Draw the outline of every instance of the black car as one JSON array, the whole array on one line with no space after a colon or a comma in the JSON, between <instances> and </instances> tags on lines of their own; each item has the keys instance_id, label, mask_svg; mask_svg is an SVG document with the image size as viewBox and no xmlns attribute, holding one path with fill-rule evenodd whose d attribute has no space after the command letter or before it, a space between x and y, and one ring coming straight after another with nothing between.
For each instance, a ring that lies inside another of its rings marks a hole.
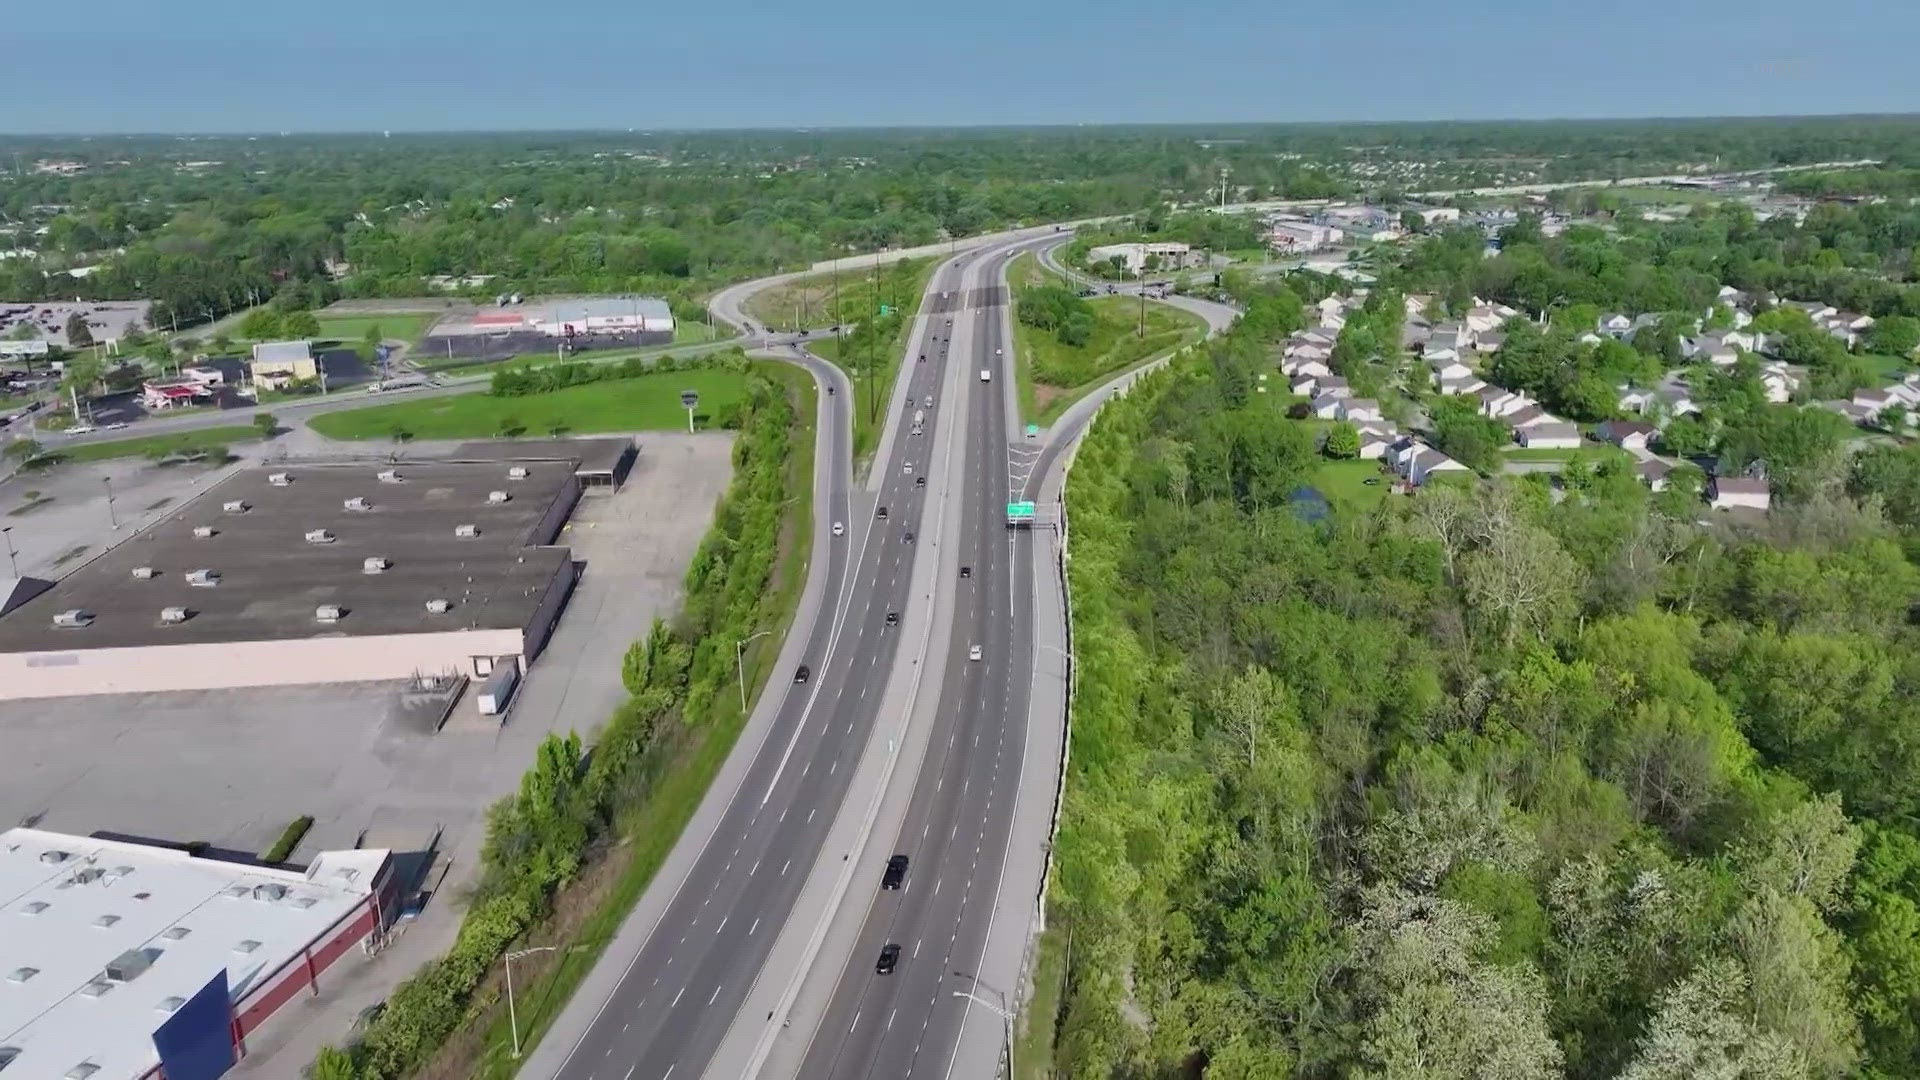
<instances>
[{"instance_id":1,"label":"black car","mask_svg":"<svg viewBox=\"0 0 1920 1080\"><path fill-rule=\"evenodd\" d=\"M967 579L971 577L971 566L965 565L960 567L959 577L963 579Z\"/></svg>"},{"instance_id":2,"label":"black car","mask_svg":"<svg viewBox=\"0 0 1920 1080\"><path fill-rule=\"evenodd\" d=\"M924 476L916 477L915 486L918 487L924 487L926 483L926 479Z\"/></svg>"},{"instance_id":3,"label":"black car","mask_svg":"<svg viewBox=\"0 0 1920 1080\"><path fill-rule=\"evenodd\" d=\"M887 975L894 971L901 952L901 946L894 943L888 943L881 949L875 968L876 974Z\"/></svg>"},{"instance_id":4,"label":"black car","mask_svg":"<svg viewBox=\"0 0 1920 1080\"><path fill-rule=\"evenodd\" d=\"M904 542L911 544L915 539L915 534L911 531L906 531L903 536Z\"/></svg>"},{"instance_id":5,"label":"black car","mask_svg":"<svg viewBox=\"0 0 1920 1080\"><path fill-rule=\"evenodd\" d=\"M909 862L908 856L901 854L896 854L889 859L883 876L882 885L883 890L898 890L902 887Z\"/></svg>"},{"instance_id":6,"label":"black car","mask_svg":"<svg viewBox=\"0 0 1920 1080\"><path fill-rule=\"evenodd\" d=\"M810 677L810 668L806 665L800 665L797 669L794 676L794 681L797 685L807 683Z\"/></svg>"},{"instance_id":7,"label":"black car","mask_svg":"<svg viewBox=\"0 0 1920 1080\"><path fill-rule=\"evenodd\" d=\"M881 520L886 520L888 517L888 512L886 506L880 506L877 510L876 517Z\"/></svg>"},{"instance_id":8,"label":"black car","mask_svg":"<svg viewBox=\"0 0 1920 1080\"><path fill-rule=\"evenodd\" d=\"M897 612L888 612L885 617L885 624L889 626L897 626L899 621L899 616Z\"/></svg>"}]
</instances>

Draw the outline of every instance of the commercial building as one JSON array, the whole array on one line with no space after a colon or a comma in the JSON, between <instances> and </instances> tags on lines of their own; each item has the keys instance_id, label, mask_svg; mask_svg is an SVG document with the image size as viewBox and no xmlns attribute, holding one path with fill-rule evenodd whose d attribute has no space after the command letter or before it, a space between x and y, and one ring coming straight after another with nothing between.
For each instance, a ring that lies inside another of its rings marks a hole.
<instances>
[{"instance_id":1,"label":"commercial building","mask_svg":"<svg viewBox=\"0 0 1920 1080\"><path fill-rule=\"evenodd\" d=\"M448 673L487 676L500 661L525 665L541 652L579 572L569 548L555 543L585 485L622 477L634 451L629 440L577 440L509 449L518 459L266 466L239 471L0 618L0 699L385 680Z\"/></svg>"},{"instance_id":2,"label":"commercial building","mask_svg":"<svg viewBox=\"0 0 1920 1080\"><path fill-rule=\"evenodd\" d=\"M1276 220L1269 223L1268 242L1276 251L1293 253L1323 250L1334 245L1342 235L1339 229L1326 225L1307 222Z\"/></svg>"},{"instance_id":3,"label":"commercial building","mask_svg":"<svg viewBox=\"0 0 1920 1080\"><path fill-rule=\"evenodd\" d=\"M391 924L399 906L394 861L387 850L324 851L304 870L250 865L202 857L169 847L16 828L0 833L0 1022L0 1074L7 1077L139 1080L198 1080L245 1054L246 1038L296 995L320 993L324 973L349 949L378 938Z\"/></svg>"},{"instance_id":4,"label":"commercial building","mask_svg":"<svg viewBox=\"0 0 1920 1080\"><path fill-rule=\"evenodd\" d=\"M676 325L670 306L662 299L642 297L599 297L517 301L510 298L498 305L447 314L430 328L418 351L420 356L477 358L509 356L520 353L552 350L563 340L575 349L588 349L672 344Z\"/></svg>"},{"instance_id":5,"label":"commercial building","mask_svg":"<svg viewBox=\"0 0 1920 1080\"><path fill-rule=\"evenodd\" d=\"M293 382L312 380L319 377L320 369L308 340L294 341L264 342L253 345L249 367L251 377L256 385L270 389L279 389Z\"/></svg>"},{"instance_id":6,"label":"commercial building","mask_svg":"<svg viewBox=\"0 0 1920 1080\"><path fill-rule=\"evenodd\" d=\"M1138 274L1147 268L1148 259L1154 260L1153 269L1169 270L1187 268L1200 265L1201 254L1193 251L1188 244L1181 242L1162 242L1150 243L1129 242L1094 247L1089 250L1087 256L1089 263L1094 265L1110 263L1117 258L1128 274Z\"/></svg>"}]
</instances>

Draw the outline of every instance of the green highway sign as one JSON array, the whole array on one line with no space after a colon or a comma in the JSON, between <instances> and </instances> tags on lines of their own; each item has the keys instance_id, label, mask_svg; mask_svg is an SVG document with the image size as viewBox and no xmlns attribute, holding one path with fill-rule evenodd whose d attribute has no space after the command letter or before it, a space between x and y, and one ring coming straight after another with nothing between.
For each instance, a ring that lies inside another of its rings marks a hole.
<instances>
[{"instance_id":1,"label":"green highway sign","mask_svg":"<svg viewBox=\"0 0 1920 1080\"><path fill-rule=\"evenodd\" d=\"M1033 517L1036 509L1036 504L1030 501L1025 502L1014 502L1007 504L1007 515L1014 518L1023 517Z\"/></svg>"}]
</instances>

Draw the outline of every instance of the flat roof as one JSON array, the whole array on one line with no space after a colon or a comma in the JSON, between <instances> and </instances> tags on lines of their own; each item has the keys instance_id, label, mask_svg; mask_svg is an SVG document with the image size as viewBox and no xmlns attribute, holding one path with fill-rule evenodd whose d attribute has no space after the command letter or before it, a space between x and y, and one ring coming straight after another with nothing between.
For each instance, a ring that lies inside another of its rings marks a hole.
<instances>
[{"instance_id":1,"label":"flat roof","mask_svg":"<svg viewBox=\"0 0 1920 1080\"><path fill-rule=\"evenodd\" d=\"M614 471L635 447L631 437L596 438L500 439L462 443L447 456L456 460L499 460L503 461L568 460L574 462L576 473L606 473Z\"/></svg>"},{"instance_id":2,"label":"flat roof","mask_svg":"<svg viewBox=\"0 0 1920 1080\"><path fill-rule=\"evenodd\" d=\"M73 651L78 649L524 627L572 552L533 533L578 483L572 460L418 462L296 463L245 468L71 573L48 590L0 618L0 653ZM94 614L90 626L56 628L53 616L75 608ZM315 621L316 606L338 604L345 614L336 624ZM195 587L186 576L199 568L218 572L217 586ZM159 612L178 605L192 613L183 623L163 625ZM452 602L447 614L430 614L424 605L436 597ZM329 543L307 543L306 533L324 528L335 538ZM390 561L382 573L364 573L369 556ZM355 496L367 500L370 510L348 510L343 504ZM394 469L402 480L391 484L377 479L382 470ZM456 526L475 524L478 536L457 537ZM510 502L489 503L492 491L508 491ZM245 512L225 512L228 501L244 503ZM277 487L269 479L284 472L291 482ZM528 473L523 479L508 477L515 464ZM209 538L194 535L200 525L215 530ZM149 579L134 575L143 566L155 571Z\"/></svg>"},{"instance_id":3,"label":"flat roof","mask_svg":"<svg viewBox=\"0 0 1920 1080\"><path fill-rule=\"evenodd\" d=\"M84 1061L97 1065L103 1080L139 1077L159 1062L151 1033L224 966L236 1001L364 901L390 854L382 849L323 852L305 872L249 866L193 857L186 852L120 841L87 838L18 827L0 834L0 981L0 1045L19 1050L6 1072L26 1078L61 1077ZM129 950L146 950L152 965L124 983L105 979L105 967Z\"/></svg>"}]
</instances>

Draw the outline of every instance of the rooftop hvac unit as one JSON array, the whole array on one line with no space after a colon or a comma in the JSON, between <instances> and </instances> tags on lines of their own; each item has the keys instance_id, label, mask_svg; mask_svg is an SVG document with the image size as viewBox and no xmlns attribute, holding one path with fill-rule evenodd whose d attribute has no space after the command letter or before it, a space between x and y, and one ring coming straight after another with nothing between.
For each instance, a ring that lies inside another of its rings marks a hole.
<instances>
[{"instance_id":1,"label":"rooftop hvac unit","mask_svg":"<svg viewBox=\"0 0 1920 1080\"><path fill-rule=\"evenodd\" d=\"M135 579L144 580L150 580L158 576L156 568L149 566L137 566L132 569L132 575Z\"/></svg>"},{"instance_id":2,"label":"rooftop hvac unit","mask_svg":"<svg viewBox=\"0 0 1920 1080\"><path fill-rule=\"evenodd\" d=\"M338 605L327 604L315 607L315 620L322 623L334 623L339 621L344 613Z\"/></svg>"},{"instance_id":3,"label":"rooftop hvac unit","mask_svg":"<svg viewBox=\"0 0 1920 1080\"><path fill-rule=\"evenodd\" d=\"M160 623L167 625L173 625L183 623L189 616L188 608L177 606L169 606L160 610Z\"/></svg>"},{"instance_id":4,"label":"rooftop hvac unit","mask_svg":"<svg viewBox=\"0 0 1920 1080\"><path fill-rule=\"evenodd\" d=\"M231 500L223 503L223 512L231 514L238 514L247 512L250 509L249 504L242 500Z\"/></svg>"},{"instance_id":5,"label":"rooftop hvac unit","mask_svg":"<svg viewBox=\"0 0 1920 1080\"><path fill-rule=\"evenodd\" d=\"M508 492L501 490L490 491L487 497L487 501L491 504L503 504L509 501L511 497Z\"/></svg>"},{"instance_id":6,"label":"rooftop hvac unit","mask_svg":"<svg viewBox=\"0 0 1920 1080\"><path fill-rule=\"evenodd\" d=\"M336 536L327 529L316 529L305 532L305 541L312 544L326 544L334 542Z\"/></svg>"},{"instance_id":7,"label":"rooftop hvac unit","mask_svg":"<svg viewBox=\"0 0 1920 1080\"><path fill-rule=\"evenodd\" d=\"M198 569L188 572L185 576L187 581L190 585L198 587L213 587L218 585L221 576L218 571L211 569Z\"/></svg>"},{"instance_id":8,"label":"rooftop hvac unit","mask_svg":"<svg viewBox=\"0 0 1920 1080\"><path fill-rule=\"evenodd\" d=\"M125 951L107 964L104 973L105 977L111 981L123 983L132 981L149 969L160 951L156 949L134 948Z\"/></svg>"},{"instance_id":9,"label":"rooftop hvac unit","mask_svg":"<svg viewBox=\"0 0 1920 1080\"><path fill-rule=\"evenodd\" d=\"M394 469L381 470L377 475L378 480L383 483L399 483L404 482L398 470Z\"/></svg>"},{"instance_id":10,"label":"rooftop hvac unit","mask_svg":"<svg viewBox=\"0 0 1920 1080\"><path fill-rule=\"evenodd\" d=\"M356 496L344 500L343 505L345 509L352 511L366 511L371 509L371 503L363 497Z\"/></svg>"},{"instance_id":11,"label":"rooftop hvac unit","mask_svg":"<svg viewBox=\"0 0 1920 1080\"><path fill-rule=\"evenodd\" d=\"M384 572L391 564L386 558L378 556L368 556L363 561L363 573L370 574L376 574Z\"/></svg>"},{"instance_id":12,"label":"rooftop hvac unit","mask_svg":"<svg viewBox=\"0 0 1920 1080\"><path fill-rule=\"evenodd\" d=\"M52 622L55 627L64 628L80 628L88 626L94 621L96 615L83 609L71 609L57 613L53 617Z\"/></svg>"},{"instance_id":13,"label":"rooftop hvac unit","mask_svg":"<svg viewBox=\"0 0 1920 1080\"><path fill-rule=\"evenodd\" d=\"M476 524L466 523L457 525L454 531L455 536L461 538L473 538L479 536L479 531Z\"/></svg>"},{"instance_id":14,"label":"rooftop hvac unit","mask_svg":"<svg viewBox=\"0 0 1920 1080\"><path fill-rule=\"evenodd\" d=\"M284 898L288 894L288 889L284 884L274 883L262 883L254 886L252 891L253 899L265 902L277 901Z\"/></svg>"},{"instance_id":15,"label":"rooftop hvac unit","mask_svg":"<svg viewBox=\"0 0 1920 1080\"><path fill-rule=\"evenodd\" d=\"M451 606L450 601L443 598L436 598L426 601L425 606L428 613L437 615L447 613Z\"/></svg>"},{"instance_id":16,"label":"rooftop hvac unit","mask_svg":"<svg viewBox=\"0 0 1920 1080\"><path fill-rule=\"evenodd\" d=\"M211 525L200 525L194 527L192 531L193 536L197 538L210 538L216 534L216 530Z\"/></svg>"},{"instance_id":17,"label":"rooftop hvac unit","mask_svg":"<svg viewBox=\"0 0 1920 1080\"><path fill-rule=\"evenodd\" d=\"M288 486L291 482L291 478L289 474L285 472L276 472L269 474L267 478L269 483L274 486Z\"/></svg>"},{"instance_id":18,"label":"rooftop hvac unit","mask_svg":"<svg viewBox=\"0 0 1920 1080\"><path fill-rule=\"evenodd\" d=\"M509 479L524 479L528 477L528 469L524 466L515 465L510 467L508 474Z\"/></svg>"}]
</instances>

